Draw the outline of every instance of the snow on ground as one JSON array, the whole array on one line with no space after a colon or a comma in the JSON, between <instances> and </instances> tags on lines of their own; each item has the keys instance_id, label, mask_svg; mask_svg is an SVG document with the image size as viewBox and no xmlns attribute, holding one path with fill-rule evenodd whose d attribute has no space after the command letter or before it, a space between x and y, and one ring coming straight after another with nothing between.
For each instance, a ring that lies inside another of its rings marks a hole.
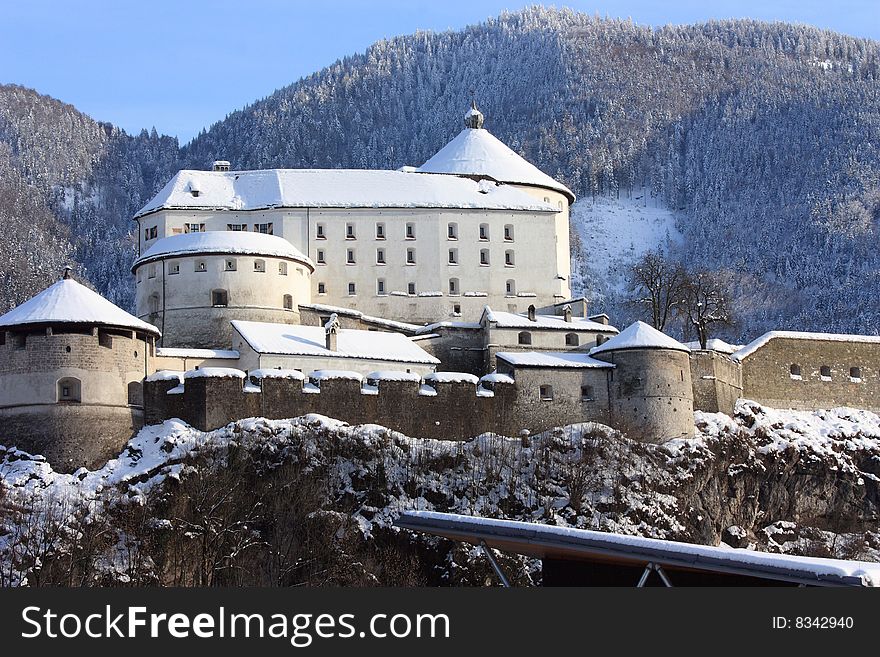
<instances>
[{"instance_id":1,"label":"snow on ground","mask_svg":"<svg viewBox=\"0 0 880 657\"><path fill-rule=\"evenodd\" d=\"M583 249L584 264L588 272L583 282L588 286L584 291L589 298L626 293L626 269L645 252L659 247L665 249L667 244L680 242L682 237L675 225L675 214L664 206L660 199L651 196L650 190L634 190L631 197L586 197L576 202L571 210L572 225L581 241ZM579 266L576 255L571 265L577 279Z\"/></svg>"}]
</instances>

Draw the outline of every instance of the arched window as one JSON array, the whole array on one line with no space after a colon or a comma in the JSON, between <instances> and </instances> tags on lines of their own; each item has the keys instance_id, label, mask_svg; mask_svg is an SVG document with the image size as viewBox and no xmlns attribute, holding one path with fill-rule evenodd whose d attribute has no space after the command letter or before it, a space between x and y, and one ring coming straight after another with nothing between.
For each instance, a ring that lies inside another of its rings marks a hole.
<instances>
[{"instance_id":1,"label":"arched window","mask_svg":"<svg viewBox=\"0 0 880 657\"><path fill-rule=\"evenodd\" d=\"M141 381L133 381L128 384L127 390L128 396L128 405L132 406L141 407L143 406L143 394Z\"/></svg>"},{"instance_id":2,"label":"arched window","mask_svg":"<svg viewBox=\"0 0 880 657\"><path fill-rule=\"evenodd\" d=\"M211 298L212 306L217 307L224 307L228 305L228 293L226 290L219 289L211 291Z\"/></svg>"},{"instance_id":3,"label":"arched window","mask_svg":"<svg viewBox=\"0 0 880 657\"><path fill-rule=\"evenodd\" d=\"M81 381L74 377L67 377L57 380L57 403L80 403L82 398L82 390Z\"/></svg>"},{"instance_id":4,"label":"arched window","mask_svg":"<svg viewBox=\"0 0 880 657\"><path fill-rule=\"evenodd\" d=\"M512 224L508 224L504 226L504 241L514 241L514 228Z\"/></svg>"},{"instance_id":5,"label":"arched window","mask_svg":"<svg viewBox=\"0 0 880 657\"><path fill-rule=\"evenodd\" d=\"M802 374L801 366L798 364L790 364L790 376L793 378L801 378Z\"/></svg>"},{"instance_id":6,"label":"arched window","mask_svg":"<svg viewBox=\"0 0 880 657\"><path fill-rule=\"evenodd\" d=\"M201 260L196 260L194 263L194 272L207 272L207 265L205 261Z\"/></svg>"},{"instance_id":7,"label":"arched window","mask_svg":"<svg viewBox=\"0 0 880 657\"><path fill-rule=\"evenodd\" d=\"M831 367L823 364L820 368L820 378L823 380L831 380Z\"/></svg>"},{"instance_id":8,"label":"arched window","mask_svg":"<svg viewBox=\"0 0 880 657\"><path fill-rule=\"evenodd\" d=\"M579 346L579 336L575 333L567 333L565 336L565 342L566 346Z\"/></svg>"},{"instance_id":9,"label":"arched window","mask_svg":"<svg viewBox=\"0 0 880 657\"><path fill-rule=\"evenodd\" d=\"M488 224L479 224L479 239L482 241L489 241L489 228Z\"/></svg>"},{"instance_id":10,"label":"arched window","mask_svg":"<svg viewBox=\"0 0 880 657\"><path fill-rule=\"evenodd\" d=\"M293 297L289 294L285 294L283 297L283 308L286 310L293 310Z\"/></svg>"},{"instance_id":11,"label":"arched window","mask_svg":"<svg viewBox=\"0 0 880 657\"><path fill-rule=\"evenodd\" d=\"M515 256L513 250L506 250L505 253L505 266L511 267L515 266Z\"/></svg>"},{"instance_id":12,"label":"arched window","mask_svg":"<svg viewBox=\"0 0 880 657\"><path fill-rule=\"evenodd\" d=\"M523 331L518 334L518 343L521 345L532 345L532 337L530 332Z\"/></svg>"},{"instance_id":13,"label":"arched window","mask_svg":"<svg viewBox=\"0 0 880 657\"><path fill-rule=\"evenodd\" d=\"M506 296L516 296L516 287L515 280L509 278L506 282Z\"/></svg>"}]
</instances>

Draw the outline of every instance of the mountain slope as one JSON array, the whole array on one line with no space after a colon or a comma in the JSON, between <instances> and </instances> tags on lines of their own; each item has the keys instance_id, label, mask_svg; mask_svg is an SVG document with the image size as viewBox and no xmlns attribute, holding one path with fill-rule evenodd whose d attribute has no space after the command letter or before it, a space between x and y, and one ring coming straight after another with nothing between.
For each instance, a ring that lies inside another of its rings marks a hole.
<instances>
[{"instance_id":1,"label":"mountain slope","mask_svg":"<svg viewBox=\"0 0 880 657\"><path fill-rule=\"evenodd\" d=\"M393 168L421 164L460 130L463 110L473 96L486 114L486 125L495 135L584 198L626 198L643 190L674 213L681 244L674 252L684 261L732 271L740 281L739 298L743 321L727 338L737 341L769 328L880 332L880 307L870 302L880 290L880 257L874 247L880 215L880 111L877 43L803 26L734 21L653 29L562 10L534 8L454 32L422 33L385 40L227 116L178 152L174 140L145 133L133 138L114 128L61 113L56 123L68 139L81 142L67 152L48 133L22 142L27 123L15 113L17 105L0 101L0 141L12 144L12 160L25 181L47 197L46 207L70 232L74 252L99 290L124 305L130 305L128 218L178 167L206 168L213 159L228 159L239 169L280 166ZM574 268L601 271L610 265L582 239ZM595 306L619 314L623 306L611 297ZM603 287L588 285L576 291L599 297Z\"/></svg>"}]
</instances>

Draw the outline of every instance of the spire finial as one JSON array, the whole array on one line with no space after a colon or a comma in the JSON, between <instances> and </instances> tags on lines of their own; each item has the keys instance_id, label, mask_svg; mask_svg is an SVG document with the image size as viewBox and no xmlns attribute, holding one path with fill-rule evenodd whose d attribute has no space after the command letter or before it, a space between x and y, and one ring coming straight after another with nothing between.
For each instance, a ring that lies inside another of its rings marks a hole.
<instances>
[{"instance_id":1,"label":"spire finial","mask_svg":"<svg viewBox=\"0 0 880 657\"><path fill-rule=\"evenodd\" d=\"M62 280L68 280L72 278L72 273L73 267L69 265L66 265L63 270Z\"/></svg>"},{"instance_id":2,"label":"spire finial","mask_svg":"<svg viewBox=\"0 0 880 657\"><path fill-rule=\"evenodd\" d=\"M475 99L472 99L471 107L465 115L465 126L472 129L482 129L484 121L484 116L477 108Z\"/></svg>"}]
</instances>

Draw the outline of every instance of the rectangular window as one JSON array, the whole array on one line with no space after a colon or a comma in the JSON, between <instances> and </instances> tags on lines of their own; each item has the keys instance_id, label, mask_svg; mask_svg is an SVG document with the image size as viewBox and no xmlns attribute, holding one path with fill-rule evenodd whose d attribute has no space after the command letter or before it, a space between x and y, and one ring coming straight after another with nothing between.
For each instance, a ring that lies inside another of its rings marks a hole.
<instances>
[{"instance_id":1,"label":"rectangular window","mask_svg":"<svg viewBox=\"0 0 880 657\"><path fill-rule=\"evenodd\" d=\"M354 224L350 223L346 223L346 239L356 239L355 228Z\"/></svg>"},{"instance_id":2,"label":"rectangular window","mask_svg":"<svg viewBox=\"0 0 880 657\"><path fill-rule=\"evenodd\" d=\"M385 280L383 279L378 279L377 282L377 294L380 295L386 295Z\"/></svg>"},{"instance_id":3,"label":"rectangular window","mask_svg":"<svg viewBox=\"0 0 880 657\"><path fill-rule=\"evenodd\" d=\"M158 230L156 226L154 226L149 229L149 239L153 239L157 238L158 234Z\"/></svg>"},{"instance_id":4,"label":"rectangular window","mask_svg":"<svg viewBox=\"0 0 880 657\"><path fill-rule=\"evenodd\" d=\"M512 268L515 264L514 255L514 251L505 251L505 265Z\"/></svg>"},{"instance_id":5,"label":"rectangular window","mask_svg":"<svg viewBox=\"0 0 880 657\"><path fill-rule=\"evenodd\" d=\"M239 232L248 230L247 224L227 224L227 229L230 231Z\"/></svg>"},{"instance_id":6,"label":"rectangular window","mask_svg":"<svg viewBox=\"0 0 880 657\"><path fill-rule=\"evenodd\" d=\"M235 271L237 267L237 264L235 259L227 259L225 263L225 267L226 271Z\"/></svg>"},{"instance_id":7,"label":"rectangular window","mask_svg":"<svg viewBox=\"0 0 880 657\"><path fill-rule=\"evenodd\" d=\"M514 235L513 225L508 224L504 226L504 239L507 241L513 241Z\"/></svg>"},{"instance_id":8,"label":"rectangular window","mask_svg":"<svg viewBox=\"0 0 880 657\"><path fill-rule=\"evenodd\" d=\"M186 223L185 226L185 233L192 233L205 232L205 223Z\"/></svg>"},{"instance_id":9,"label":"rectangular window","mask_svg":"<svg viewBox=\"0 0 880 657\"><path fill-rule=\"evenodd\" d=\"M266 234L273 234L273 223L258 223L254 224L254 232Z\"/></svg>"},{"instance_id":10,"label":"rectangular window","mask_svg":"<svg viewBox=\"0 0 880 657\"><path fill-rule=\"evenodd\" d=\"M480 252L480 266L489 266L489 249L482 249Z\"/></svg>"},{"instance_id":11,"label":"rectangular window","mask_svg":"<svg viewBox=\"0 0 880 657\"><path fill-rule=\"evenodd\" d=\"M407 253L406 262L408 264L415 264L416 262L416 258L415 249L407 249Z\"/></svg>"},{"instance_id":12,"label":"rectangular window","mask_svg":"<svg viewBox=\"0 0 880 657\"><path fill-rule=\"evenodd\" d=\"M316 260L318 264L326 264L325 251L322 249L318 249L316 253Z\"/></svg>"},{"instance_id":13,"label":"rectangular window","mask_svg":"<svg viewBox=\"0 0 880 657\"><path fill-rule=\"evenodd\" d=\"M448 264L458 264L458 253L457 249L449 249L448 254Z\"/></svg>"},{"instance_id":14,"label":"rectangular window","mask_svg":"<svg viewBox=\"0 0 880 657\"><path fill-rule=\"evenodd\" d=\"M355 256L355 251L352 249L348 249L347 252L346 259L346 263L349 264L355 264L356 261Z\"/></svg>"},{"instance_id":15,"label":"rectangular window","mask_svg":"<svg viewBox=\"0 0 880 657\"><path fill-rule=\"evenodd\" d=\"M326 284L322 282L319 282L317 287L318 291L318 294L326 294Z\"/></svg>"},{"instance_id":16,"label":"rectangular window","mask_svg":"<svg viewBox=\"0 0 880 657\"><path fill-rule=\"evenodd\" d=\"M286 276L288 272L287 262L280 262L279 265L279 275ZM301 269L300 272L301 274Z\"/></svg>"},{"instance_id":17,"label":"rectangular window","mask_svg":"<svg viewBox=\"0 0 880 657\"><path fill-rule=\"evenodd\" d=\"M457 224L453 223L449 223L447 233L448 239L453 240L458 240L458 230Z\"/></svg>"},{"instance_id":18,"label":"rectangular window","mask_svg":"<svg viewBox=\"0 0 880 657\"><path fill-rule=\"evenodd\" d=\"M487 241L489 238L489 233L488 224L480 224L479 229L479 239L482 241Z\"/></svg>"},{"instance_id":19,"label":"rectangular window","mask_svg":"<svg viewBox=\"0 0 880 657\"><path fill-rule=\"evenodd\" d=\"M416 286L414 282L410 282L409 284L408 282L408 294L413 295L417 294L416 293Z\"/></svg>"},{"instance_id":20,"label":"rectangular window","mask_svg":"<svg viewBox=\"0 0 880 657\"><path fill-rule=\"evenodd\" d=\"M406 226L405 233L406 239L415 239L415 223L407 223Z\"/></svg>"},{"instance_id":21,"label":"rectangular window","mask_svg":"<svg viewBox=\"0 0 880 657\"><path fill-rule=\"evenodd\" d=\"M382 265L386 264L385 251L384 249L377 249L376 254L376 263Z\"/></svg>"},{"instance_id":22,"label":"rectangular window","mask_svg":"<svg viewBox=\"0 0 880 657\"><path fill-rule=\"evenodd\" d=\"M376 239L381 240L385 239L385 223L376 223Z\"/></svg>"},{"instance_id":23,"label":"rectangular window","mask_svg":"<svg viewBox=\"0 0 880 657\"><path fill-rule=\"evenodd\" d=\"M353 282L349 282L348 285L348 292L349 296L354 296L356 293L356 284Z\"/></svg>"},{"instance_id":24,"label":"rectangular window","mask_svg":"<svg viewBox=\"0 0 880 657\"><path fill-rule=\"evenodd\" d=\"M593 389L593 387L588 385L581 385L581 401L592 401L595 399Z\"/></svg>"},{"instance_id":25,"label":"rectangular window","mask_svg":"<svg viewBox=\"0 0 880 657\"><path fill-rule=\"evenodd\" d=\"M326 239L325 225L321 223L316 225L316 239Z\"/></svg>"},{"instance_id":26,"label":"rectangular window","mask_svg":"<svg viewBox=\"0 0 880 657\"><path fill-rule=\"evenodd\" d=\"M149 270L148 277L152 279L156 277L156 266L155 264L151 264L149 268Z\"/></svg>"},{"instance_id":27,"label":"rectangular window","mask_svg":"<svg viewBox=\"0 0 880 657\"><path fill-rule=\"evenodd\" d=\"M180 266L179 263L174 263L169 265L169 274L179 274L180 270Z\"/></svg>"},{"instance_id":28,"label":"rectangular window","mask_svg":"<svg viewBox=\"0 0 880 657\"><path fill-rule=\"evenodd\" d=\"M259 259L254 261L254 272L265 272L266 268L265 261Z\"/></svg>"},{"instance_id":29,"label":"rectangular window","mask_svg":"<svg viewBox=\"0 0 880 657\"><path fill-rule=\"evenodd\" d=\"M194 264L194 271L197 272L206 272L207 270L206 262L204 261L197 260Z\"/></svg>"}]
</instances>

